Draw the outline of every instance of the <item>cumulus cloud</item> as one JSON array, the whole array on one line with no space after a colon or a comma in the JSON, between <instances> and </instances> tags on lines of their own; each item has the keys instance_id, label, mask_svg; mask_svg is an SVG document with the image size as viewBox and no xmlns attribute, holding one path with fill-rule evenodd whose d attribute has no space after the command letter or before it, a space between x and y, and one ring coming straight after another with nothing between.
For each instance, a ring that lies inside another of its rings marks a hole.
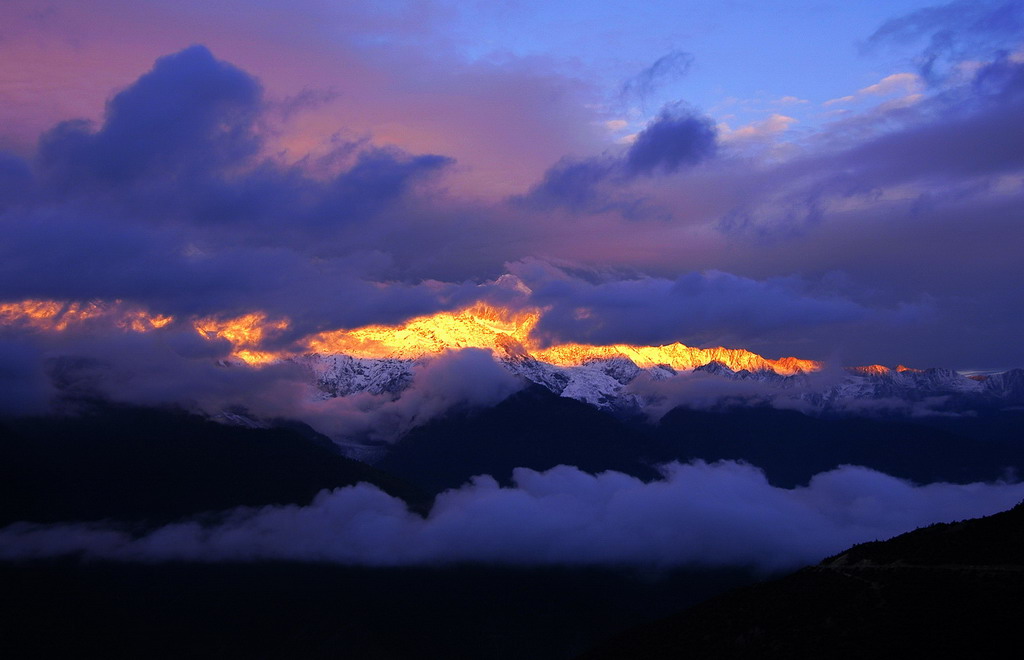
<instances>
[{"instance_id":1,"label":"cumulus cloud","mask_svg":"<svg viewBox=\"0 0 1024 660\"><path fill-rule=\"evenodd\" d=\"M716 147L716 130L713 122L686 106L676 105L664 109L655 120L636 136L626 156L626 169L631 175L650 174L656 171L675 172L685 167L694 165L714 155Z\"/></svg>"},{"instance_id":2,"label":"cumulus cloud","mask_svg":"<svg viewBox=\"0 0 1024 660\"><path fill-rule=\"evenodd\" d=\"M152 70L109 101L103 126L94 133L87 122L76 120L63 122L43 136L40 141L39 164L49 182L61 188L85 185L94 181L105 185L123 185L141 179L176 176L191 179L202 173L243 162L258 152L261 143L253 130L261 108L262 89L256 79L232 65L214 59L209 50L202 46L193 46L178 53L158 59Z\"/></svg>"},{"instance_id":3,"label":"cumulus cloud","mask_svg":"<svg viewBox=\"0 0 1024 660\"><path fill-rule=\"evenodd\" d=\"M186 227L193 235L216 245L246 243L264 245L296 244L296 240L317 236L336 241L339 230L350 223L366 222L411 191L415 184L446 168L454 160L436 154L412 155L394 147L375 145L366 140L340 141L310 170L305 162L290 165L264 154L266 128L261 125L268 111L261 85L252 75L216 58L201 45L158 59L152 69L109 101L102 126L95 128L81 120L64 121L41 137L35 165L46 194L80 205L83 199L134 224L164 223Z\"/></svg>"},{"instance_id":4,"label":"cumulus cloud","mask_svg":"<svg viewBox=\"0 0 1024 660\"><path fill-rule=\"evenodd\" d=\"M793 568L839 551L855 543L887 538L923 525L991 514L1010 507L1024 496L1024 484L915 485L865 468L846 466L814 476L806 487L790 489L772 487L758 468L733 462L665 465L663 479L648 483L614 471L591 475L565 465L541 473L520 467L514 471L514 486L503 488L490 476L476 477L468 484L440 495L426 518L411 513L402 502L366 484L321 492L310 505L243 508L223 513L219 522L180 521L135 537L109 524L66 524L47 526L19 522L0 531L0 556L6 559L80 554L86 557L135 561L197 560L202 561L281 559L371 565L412 565L472 561L523 564L565 564L751 566L769 570Z\"/></svg>"},{"instance_id":5,"label":"cumulus cloud","mask_svg":"<svg viewBox=\"0 0 1024 660\"><path fill-rule=\"evenodd\" d=\"M541 181L532 188L528 195L515 200L529 207L540 208L551 206L565 206L583 211L609 205L607 197L601 193L600 185L616 173L619 164L613 157L593 157L581 159L564 158L547 170Z\"/></svg>"}]
</instances>

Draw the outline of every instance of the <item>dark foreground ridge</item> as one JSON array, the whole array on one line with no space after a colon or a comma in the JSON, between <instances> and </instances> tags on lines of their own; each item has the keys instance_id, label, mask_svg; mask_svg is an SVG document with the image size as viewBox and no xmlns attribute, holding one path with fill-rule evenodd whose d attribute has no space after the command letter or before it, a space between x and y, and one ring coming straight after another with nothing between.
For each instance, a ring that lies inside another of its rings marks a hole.
<instances>
[{"instance_id":1,"label":"dark foreground ridge","mask_svg":"<svg viewBox=\"0 0 1024 660\"><path fill-rule=\"evenodd\" d=\"M397 660L411 658L458 660L568 660L607 635L660 617L755 579L750 572L737 569L679 570L653 575L608 568L465 566L397 568L366 568L314 563L250 562L207 564L176 562L153 564L55 560L20 563L0 561L0 658L196 658Z\"/></svg>"},{"instance_id":2,"label":"dark foreground ridge","mask_svg":"<svg viewBox=\"0 0 1024 660\"><path fill-rule=\"evenodd\" d=\"M922 528L887 541L862 544L784 578L731 592L659 622L630 631L586 653L580 660L691 658L814 658L913 657L997 657L1014 643L1024 609L1024 502L1009 511L983 518Z\"/></svg>"},{"instance_id":3,"label":"dark foreground ridge","mask_svg":"<svg viewBox=\"0 0 1024 660\"><path fill-rule=\"evenodd\" d=\"M42 523L109 519L159 525L189 516L241 506L255 507L276 504L308 504L319 491L368 482L416 507L427 500L417 489L368 465L342 456L330 440L298 425L266 429L229 426L178 410L94 403L78 415L0 420L0 526L19 521Z\"/></svg>"}]
</instances>

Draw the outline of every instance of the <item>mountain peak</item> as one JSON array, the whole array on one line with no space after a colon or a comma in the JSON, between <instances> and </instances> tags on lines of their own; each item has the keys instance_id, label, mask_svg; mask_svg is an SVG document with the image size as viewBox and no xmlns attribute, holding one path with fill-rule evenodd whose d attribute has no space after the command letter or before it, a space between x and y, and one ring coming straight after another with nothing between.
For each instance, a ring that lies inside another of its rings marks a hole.
<instances>
[{"instance_id":1,"label":"mountain peak","mask_svg":"<svg viewBox=\"0 0 1024 660\"><path fill-rule=\"evenodd\" d=\"M892 369L883 365L877 364L870 365L850 367L847 369L852 373L859 375L884 375L892 372Z\"/></svg>"},{"instance_id":2,"label":"mountain peak","mask_svg":"<svg viewBox=\"0 0 1024 660\"><path fill-rule=\"evenodd\" d=\"M539 309L512 310L478 303L468 308L452 312L443 312L414 318L401 325L375 325L349 330L339 330L318 334L308 341L309 351L325 355L342 354L360 358L377 358L420 359L449 350L476 348L492 351L498 359L532 357L541 362L560 367L575 367L598 361L627 359L641 369L665 365L677 370L690 370L714 362L719 362L733 371L772 371L783 376L819 370L823 366L819 362L791 357L768 359L744 349L690 347L678 342L659 346L622 344L598 345L566 343L543 347L533 338L533 331L542 316Z\"/></svg>"}]
</instances>

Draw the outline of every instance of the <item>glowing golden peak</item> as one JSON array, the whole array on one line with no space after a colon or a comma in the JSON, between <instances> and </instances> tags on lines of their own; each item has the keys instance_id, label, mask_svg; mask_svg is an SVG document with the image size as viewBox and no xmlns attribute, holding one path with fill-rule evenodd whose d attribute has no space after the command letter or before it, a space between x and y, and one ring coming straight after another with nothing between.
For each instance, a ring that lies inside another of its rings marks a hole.
<instances>
[{"instance_id":1,"label":"glowing golden peak","mask_svg":"<svg viewBox=\"0 0 1024 660\"><path fill-rule=\"evenodd\" d=\"M509 345L509 339L514 343L525 344L540 317L539 310L515 312L480 303L471 307L453 312L443 312L414 318L399 326L372 325L347 331L343 330L321 333L311 338L308 343L309 351L326 354L343 353L354 357L416 359L451 349L472 348L495 350Z\"/></svg>"},{"instance_id":2,"label":"glowing golden peak","mask_svg":"<svg viewBox=\"0 0 1024 660\"><path fill-rule=\"evenodd\" d=\"M907 372L917 373L921 373L922 371L921 369L911 368L901 364L896 366L896 371L900 373Z\"/></svg>"},{"instance_id":3,"label":"glowing golden peak","mask_svg":"<svg viewBox=\"0 0 1024 660\"><path fill-rule=\"evenodd\" d=\"M881 375L889 373L892 371L890 368L879 364L875 364L871 365L859 366L848 368L851 372L863 375Z\"/></svg>"},{"instance_id":4,"label":"glowing golden peak","mask_svg":"<svg viewBox=\"0 0 1024 660\"><path fill-rule=\"evenodd\" d=\"M577 366L592 361L625 357L643 369L664 364L678 370L690 370L716 361L734 370L771 370L784 376L821 369L819 362L788 357L772 360L743 349L696 348L677 343L659 346L642 346L623 344L600 346L572 343L540 348L531 336L541 316L541 310L534 308L515 310L477 303L467 308L416 317L398 325L371 325L349 330L336 330L313 335L305 341L305 351L326 354L342 354L363 358L419 359L451 350L474 348L489 350L500 356L529 356L557 366ZM166 326L173 321L173 317L150 314L117 301L110 303L63 303L52 301L30 300L0 305L0 323L22 323L45 330L65 330L69 324L108 314L116 325L126 330L143 332ZM266 351L263 345L267 339L289 327L288 319L269 319L265 312L256 311L233 318L205 317L192 321L194 329L205 339L222 339L231 343L233 357L252 365L259 365L290 357L295 353Z\"/></svg>"},{"instance_id":5,"label":"glowing golden peak","mask_svg":"<svg viewBox=\"0 0 1024 660\"><path fill-rule=\"evenodd\" d=\"M590 361L626 357L643 369L658 365L667 365L678 370L689 370L714 362L719 362L735 371L746 369L751 371L768 370L784 375L820 370L821 363L813 361L787 357L776 360L767 359L744 349L729 349L721 347L704 349L691 347L678 343L659 346L641 346L622 344L600 346L577 344L564 344L534 351L534 356L539 360L561 366L577 366Z\"/></svg>"}]
</instances>

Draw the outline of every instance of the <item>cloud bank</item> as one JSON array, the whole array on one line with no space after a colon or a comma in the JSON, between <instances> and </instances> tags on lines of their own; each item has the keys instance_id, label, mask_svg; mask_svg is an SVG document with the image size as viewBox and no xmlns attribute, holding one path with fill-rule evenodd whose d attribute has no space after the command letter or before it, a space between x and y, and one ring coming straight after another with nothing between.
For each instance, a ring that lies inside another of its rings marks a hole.
<instances>
[{"instance_id":1,"label":"cloud bank","mask_svg":"<svg viewBox=\"0 0 1024 660\"><path fill-rule=\"evenodd\" d=\"M496 363L489 351L469 349L448 352L396 368L409 371L410 385L399 394L362 392L329 399L316 386L316 375L301 364L284 360L254 369L229 358L233 347L225 340L204 340L191 327L168 327L147 333L130 333L101 324L93 328L78 328L62 333L0 333L0 416L75 412L82 398L145 406L178 406L213 417L227 410L241 411L257 419L299 419L340 442L393 441L411 429L455 409L493 406L524 386L524 382Z\"/></svg>"},{"instance_id":2,"label":"cloud bank","mask_svg":"<svg viewBox=\"0 0 1024 660\"><path fill-rule=\"evenodd\" d=\"M770 486L760 470L742 463L665 465L663 480L647 483L614 471L591 475L563 465L541 473L522 468L514 470L515 487L502 488L489 476L476 477L468 484L440 495L426 519L409 512L403 503L366 484L321 492L309 506L275 506L227 511L216 524L187 521L169 525L137 537L105 524L69 524L45 526L19 522L0 531L0 557L7 559L69 555L131 561L216 561L278 559L386 566L465 562L494 562L520 564L593 564L650 566L752 566L767 570L786 569L815 561L855 543L887 538L923 525L991 514L1010 507L1024 497L1024 484L914 485L865 468L847 466L815 476L806 487L789 490Z\"/></svg>"}]
</instances>

